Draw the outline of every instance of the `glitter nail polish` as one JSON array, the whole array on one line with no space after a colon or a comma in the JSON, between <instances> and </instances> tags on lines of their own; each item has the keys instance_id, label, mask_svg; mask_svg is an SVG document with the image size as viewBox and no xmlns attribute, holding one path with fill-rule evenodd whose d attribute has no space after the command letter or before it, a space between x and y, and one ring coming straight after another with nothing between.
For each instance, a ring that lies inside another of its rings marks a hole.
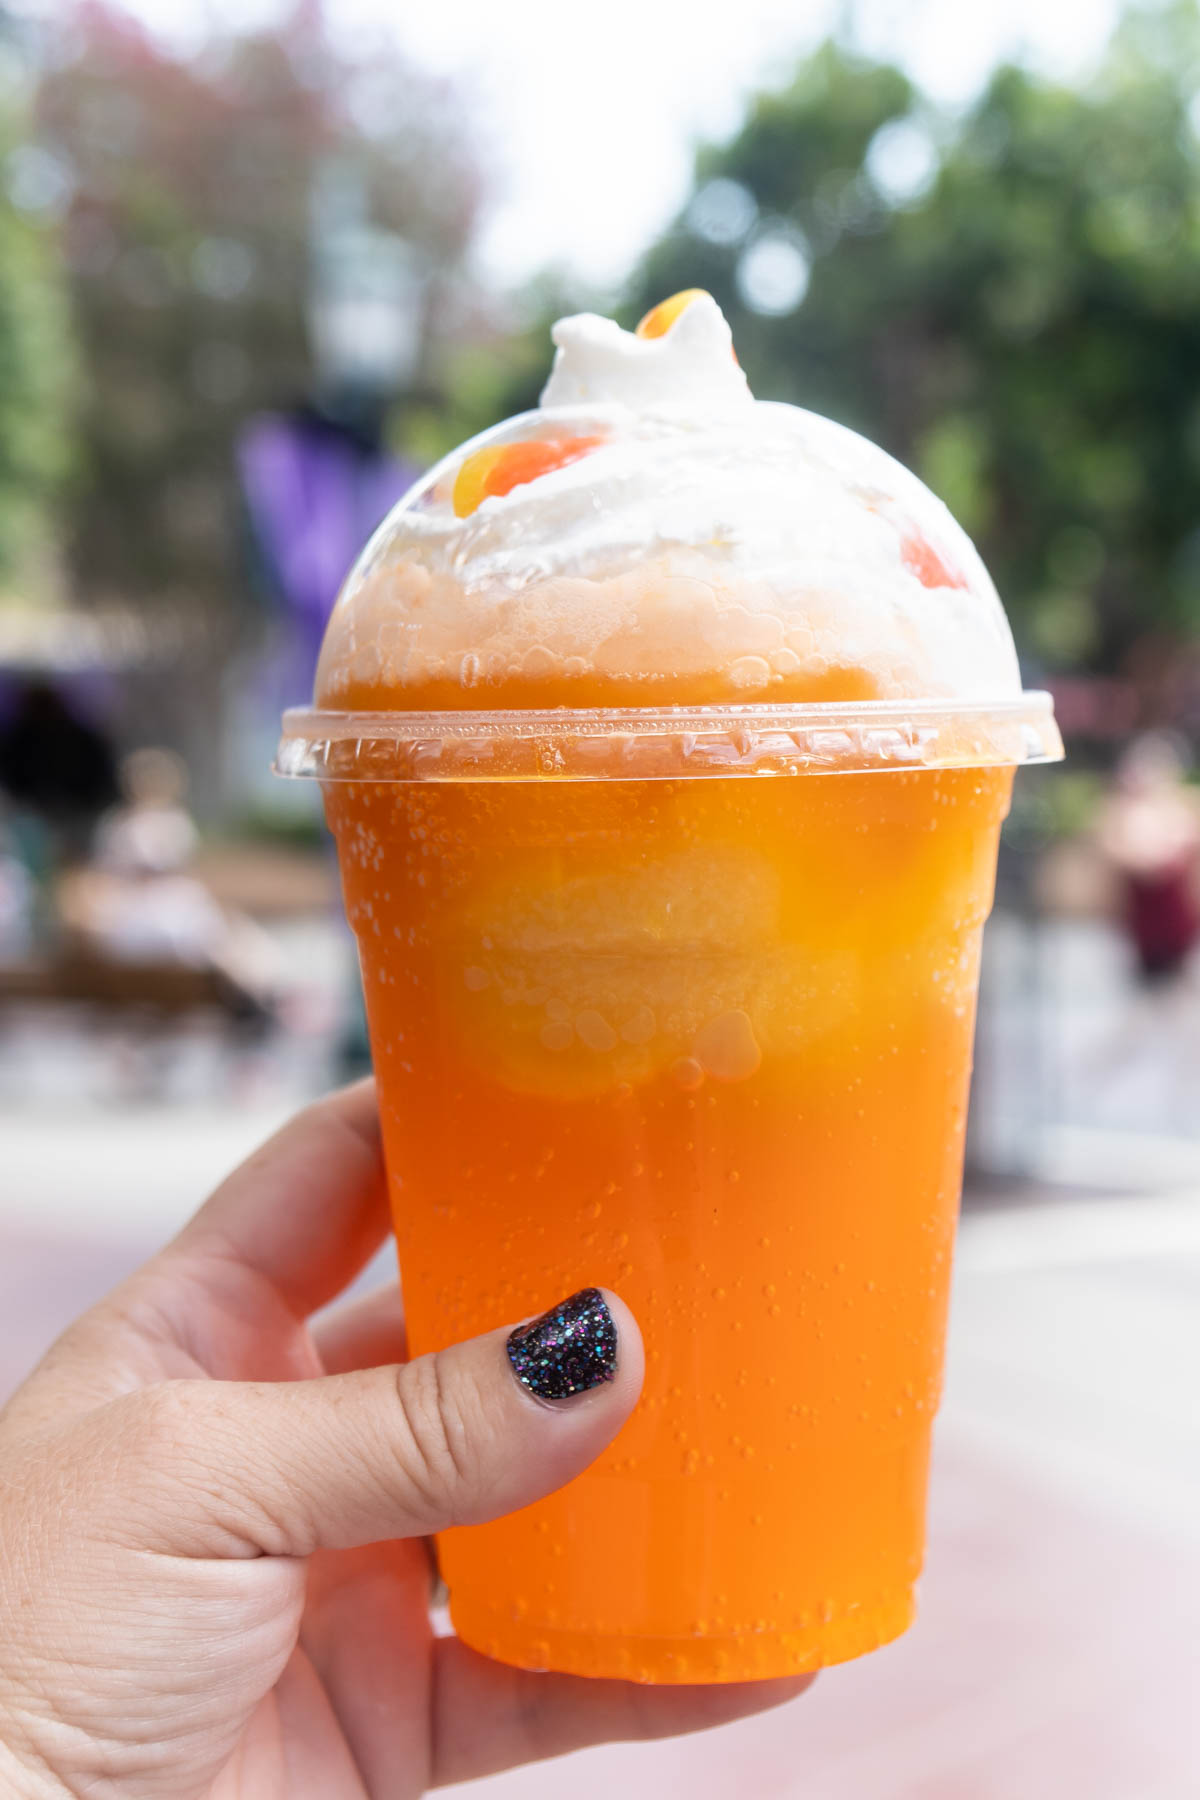
<instances>
[{"instance_id":1,"label":"glitter nail polish","mask_svg":"<svg viewBox=\"0 0 1200 1800\"><path fill-rule=\"evenodd\" d=\"M617 1331L611 1314L599 1288L584 1288L538 1318L513 1330L507 1341L507 1350L516 1378L538 1398L558 1400L583 1392L612 1380L616 1370Z\"/></svg>"}]
</instances>

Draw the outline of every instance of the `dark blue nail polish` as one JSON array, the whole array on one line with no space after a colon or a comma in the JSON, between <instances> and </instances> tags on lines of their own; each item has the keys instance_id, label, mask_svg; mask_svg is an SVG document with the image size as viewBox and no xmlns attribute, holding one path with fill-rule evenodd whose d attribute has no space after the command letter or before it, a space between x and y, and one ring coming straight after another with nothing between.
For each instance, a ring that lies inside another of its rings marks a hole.
<instances>
[{"instance_id":1,"label":"dark blue nail polish","mask_svg":"<svg viewBox=\"0 0 1200 1800\"><path fill-rule=\"evenodd\" d=\"M513 1330L507 1341L507 1352L516 1377L529 1391L540 1398L557 1400L583 1392L612 1380L616 1370L617 1330L600 1289L587 1287L538 1318Z\"/></svg>"}]
</instances>

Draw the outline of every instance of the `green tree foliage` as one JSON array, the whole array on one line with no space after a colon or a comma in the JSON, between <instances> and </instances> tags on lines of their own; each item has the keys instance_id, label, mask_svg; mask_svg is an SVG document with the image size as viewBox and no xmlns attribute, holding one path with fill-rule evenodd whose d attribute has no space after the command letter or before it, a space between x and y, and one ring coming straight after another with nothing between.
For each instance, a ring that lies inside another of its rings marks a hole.
<instances>
[{"instance_id":1,"label":"green tree foliage","mask_svg":"<svg viewBox=\"0 0 1200 1800\"><path fill-rule=\"evenodd\" d=\"M288 24L255 35L212 41L194 57L171 54L126 16L95 1L70 15L44 69L36 109L37 142L69 171L74 188L63 231L69 285L81 343L85 389L78 487L72 511L69 549L77 593L87 602L138 606L207 621L216 642L237 637L249 613L234 454L237 430L248 413L299 404L312 394L314 374L306 314L312 279L312 203L321 171L352 166L372 225L403 234L430 271L430 340L452 330L465 284L461 269L482 196L468 131L454 96L391 53L347 61L323 39L316 10L301 4Z\"/></svg>"},{"instance_id":2,"label":"green tree foliage","mask_svg":"<svg viewBox=\"0 0 1200 1800\"><path fill-rule=\"evenodd\" d=\"M24 187L31 200L29 176L38 173L22 166L17 117L0 120L0 142L7 159L8 185L0 191L0 603L27 604L47 597L54 584L51 547L55 504L68 466L73 358L68 312L51 229L38 218L38 208L16 204Z\"/></svg>"},{"instance_id":3,"label":"green tree foliage","mask_svg":"<svg viewBox=\"0 0 1200 1800\"><path fill-rule=\"evenodd\" d=\"M784 87L757 97L734 138L698 152L693 196L673 226L645 257L628 294L627 321L665 294L694 284L710 289L730 314L741 359L758 393L809 405L875 437L929 481L976 536L1030 652L1052 666L1126 667L1151 637L1169 643L1200 634L1200 147L1197 140L1200 28L1191 3L1129 13L1098 73L1077 90L1056 86L1019 67L1002 67L975 103L958 118L933 111L897 69L868 63L829 43Z\"/></svg>"}]
</instances>

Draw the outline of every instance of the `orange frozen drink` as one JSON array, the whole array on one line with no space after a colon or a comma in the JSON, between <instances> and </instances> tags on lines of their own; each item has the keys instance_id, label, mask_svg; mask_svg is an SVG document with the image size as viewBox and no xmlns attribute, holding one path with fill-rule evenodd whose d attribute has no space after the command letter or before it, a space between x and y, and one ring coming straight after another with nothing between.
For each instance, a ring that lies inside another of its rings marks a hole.
<instances>
[{"instance_id":1,"label":"orange frozen drink","mask_svg":"<svg viewBox=\"0 0 1200 1800\"><path fill-rule=\"evenodd\" d=\"M939 1393L980 945L1014 767L1058 749L1047 702L1021 693L1004 615L973 548L930 494L873 446L812 415L751 400L714 302L699 294L634 336L598 319L564 321L544 407L456 454L401 504L351 576L329 629L313 711L288 715L280 766L321 777L363 968L412 1351L419 1353L538 1311L566 1292L603 1283L630 1303L646 1336L648 1372L641 1405L606 1455L563 1491L507 1519L446 1534L439 1547L456 1629L475 1648L522 1666L662 1682L738 1680L800 1671L865 1653L906 1628L921 1562L930 1431Z\"/></svg>"}]
</instances>

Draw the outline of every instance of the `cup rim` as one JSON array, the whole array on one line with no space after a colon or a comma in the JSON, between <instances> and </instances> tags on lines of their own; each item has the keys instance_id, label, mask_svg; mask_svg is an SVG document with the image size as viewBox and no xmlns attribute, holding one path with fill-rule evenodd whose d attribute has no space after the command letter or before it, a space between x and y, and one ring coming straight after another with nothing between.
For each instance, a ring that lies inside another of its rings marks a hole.
<instances>
[{"instance_id":1,"label":"cup rim","mask_svg":"<svg viewBox=\"0 0 1200 1800\"><path fill-rule=\"evenodd\" d=\"M950 719L1053 719L1053 696L1044 690L1026 690L1019 694L985 698L879 699L841 702L718 704L632 708L465 709L426 711L326 709L313 706L290 707L283 714L283 737L319 735L338 738L451 736L532 737L567 732L606 735L611 732L656 733L726 725L748 728L787 729L836 722L900 723Z\"/></svg>"},{"instance_id":2,"label":"cup rim","mask_svg":"<svg viewBox=\"0 0 1200 1800\"><path fill-rule=\"evenodd\" d=\"M1015 766L1061 760L1063 751L1050 693L1034 690L1019 695L967 700L951 698L624 708L485 709L430 712L355 711L302 707L287 710L274 770L284 777L365 782L547 778L570 779L675 779L706 775L785 774L959 766Z\"/></svg>"}]
</instances>

